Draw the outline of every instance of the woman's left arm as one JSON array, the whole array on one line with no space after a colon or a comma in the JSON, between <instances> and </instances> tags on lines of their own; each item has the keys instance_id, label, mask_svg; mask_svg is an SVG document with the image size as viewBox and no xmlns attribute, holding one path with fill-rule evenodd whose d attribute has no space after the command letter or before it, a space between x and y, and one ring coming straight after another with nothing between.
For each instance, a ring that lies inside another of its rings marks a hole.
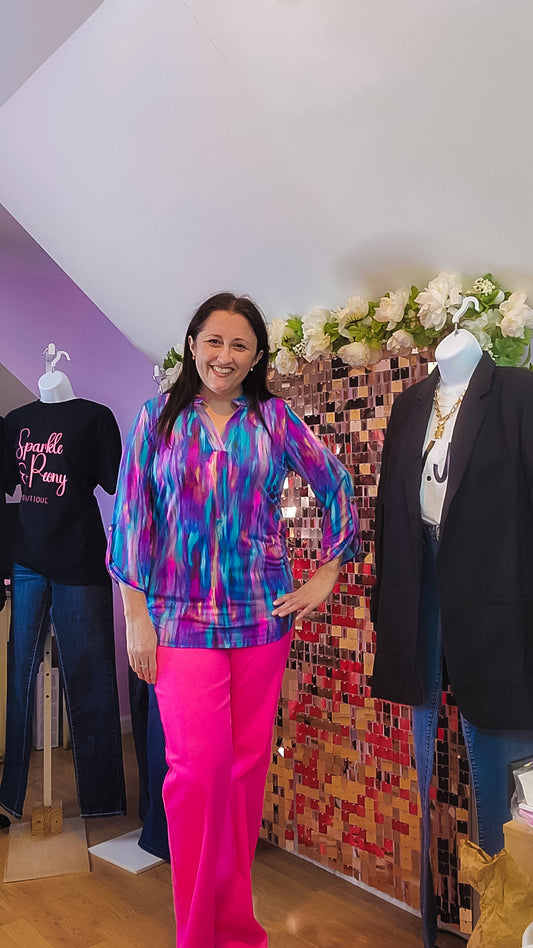
<instances>
[{"instance_id":1,"label":"woman's left arm","mask_svg":"<svg viewBox=\"0 0 533 948\"><path fill-rule=\"evenodd\" d=\"M345 467L294 412L289 406L285 404L286 420L285 443L285 463L287 470L293 470L310 484L322 513L321 564L312 577L298 589L275 600L273 614L283 616L296 611L296 619L300 619L312 611L329 596L337 580L340 567L356 555L360 547L359 524L353 493L353 484L351 476Z\"/></svg>"},{"instance_id":2,"label":"woman's left arm","mask_svg":"<svg viewBox=\"0 0 533 948\"><path fill-rule=\"evenodd\" d=\"M295 621L299 620L313 611L323 602L327 599L333 590L339 574L341 563L341 557L337 558L320 566L309 580L297 589L279 598L274 601L275 608L271 615L285 616L295 612Z\"/></svg>"}]
</instances>

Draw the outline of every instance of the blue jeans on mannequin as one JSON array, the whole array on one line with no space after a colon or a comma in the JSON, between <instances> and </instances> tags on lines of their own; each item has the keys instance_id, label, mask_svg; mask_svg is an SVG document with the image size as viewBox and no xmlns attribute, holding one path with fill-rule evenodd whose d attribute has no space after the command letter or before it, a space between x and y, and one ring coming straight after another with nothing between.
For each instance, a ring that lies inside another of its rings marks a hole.
<instances>
[{"instance_id":1,"label":"blue jeans on mannequin","mask_svg":"<svg viewBox=\"0 0 533 948\"><path fill-rule=\"evenodd\" d=\"M154 685L149 685L141 679L129 667L129 693L132 728L139 773L139 818L144 822L138 845L144 850L159 858L169 861L170 857L166 816L162 796L162 786L168 770L165 753L165 740Z\"/></svg>"},{"instance_id":2,"label":"blue jeans on mannequin","mask_svg":"<svg viewBox=\"0 0 533 948\"><path fill-rule=\"evenodd\" d=\"M12 621L8 653L8 688L5 761L0 793L0 803L14 816L21 818L26 791L31 745L31 726L36 679L50 619L54 626L60 668L67 701L75 772L81 817L111 816L126 813L126 805L117 685L116 680L111 585L74 586L57 583L25 567L16 564L13 569Z\"/></svg>"},{"instance_id":3,"label":"blue jeans on mannequin","mask_svg":"<svg viewBox=\"0 0 533 948\"><path fill-rule=\"evenodd\" d=\"M439 543L425 531L423 576L420 609L420 632L421 638L419 675L422 683L424 699L423 704L413 708L413 732L417 775L422 813L420 881L420 904L423 923L424 948L433 948L437 935L437 911L429 856L431 839L429 790L433 771L436 732L442 697L443 663L442 634L435 564ZM511 818L508 801L508 765L511 761L533 755L533 732L488 730L479 729L461 716L461 723L468 756L472 787L477 809L479 846L489 855L497 853L504 845L502 825Z\"/></svg>"}]
</instances>

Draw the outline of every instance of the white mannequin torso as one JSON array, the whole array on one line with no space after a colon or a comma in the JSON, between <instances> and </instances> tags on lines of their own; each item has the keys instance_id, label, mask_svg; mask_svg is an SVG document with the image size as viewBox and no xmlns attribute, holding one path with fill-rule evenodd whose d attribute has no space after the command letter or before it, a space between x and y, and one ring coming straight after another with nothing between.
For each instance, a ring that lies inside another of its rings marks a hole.
<instances>
[{"instance_id":1,"label":"white mannequin torso","mask_svg":"<svg viewBox=\"0 0 533 948\"><path fill-rule=\"evenodd\" d=\"M62 371L54 371L46 373L39 378L38 383L41 401L46 403L63 402L77 398L73 390L69 379Z\"/></svg>"}]
</instances>

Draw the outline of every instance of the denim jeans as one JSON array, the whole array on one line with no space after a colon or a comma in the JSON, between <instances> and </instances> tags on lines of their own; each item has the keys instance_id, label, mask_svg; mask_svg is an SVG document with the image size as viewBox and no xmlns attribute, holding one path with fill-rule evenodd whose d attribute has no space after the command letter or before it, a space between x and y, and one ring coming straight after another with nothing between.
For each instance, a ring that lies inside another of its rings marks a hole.
<instances>
[{"instance_id":1,"label":"denim jeans","mask_svg":"<svg viewBox=\"0 0 533 948\"><path fill-rule=\"evenodd\" d=\"M438 717L441 708L443 671L442 634L435 564L439 541L426 536L424 543L424 562L420 610L421 660L419 672L423 687L423 704L413 708L413 733L417 776L422 812L420 884L420 904L423 923L424 948L433 948L437 934L437 909L430 863L431 830L429 793L433 768ZM484 730L476 727L461 716L461 723L469 762L471 781L477 812L479 845L489 856L497 853L504 845L502 825L511 818L508 799L508 763L527 756L533 756L533 731Z\"/></svg>"},{"instance_id":2,"label":"denim jeans","mask_svg":"<svg viewBox=\"0 0 533 948\"><path fill-rule=\"evenodd\" d=\"M151 854L167 861L170 860L167 825L162 796L163 782L168 770L165 754L165 741L154 686L142 681L129 667L129 691L132 728L139 773L139 817L143 822L143 827L139 841L139 846Z\"/></svg>"},{"instance_id":3,"label":"denim jeans","mask_svg":"<svg viewBox=\"0 0 533 948\"><path fill-rule=\"evenodd\" d=\"M14 816L21 817L26 793L31 744L31 727L36 679L50 620L54 627L61 674L67 703L79 804L82 817L112 816L126 812L120 721L116 678L111 584L74 586L57 583L25 567L13 565L12 621L8 653L8 685L5 762L0 790L0 803Z\"/></svg>"}]
</instances>

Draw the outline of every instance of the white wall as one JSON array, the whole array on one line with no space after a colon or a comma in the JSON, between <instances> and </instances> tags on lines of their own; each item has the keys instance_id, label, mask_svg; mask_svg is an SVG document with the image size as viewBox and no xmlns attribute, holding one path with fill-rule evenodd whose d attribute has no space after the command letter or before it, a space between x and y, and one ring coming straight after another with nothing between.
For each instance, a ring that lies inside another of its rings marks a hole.
<instances>
[{"instance_id":1,"label":"white wall","mask_svg":"<svg viewBox=\"0 0 533 948\"><path fill-rule=\"evenodd\" d=\"M533 181L533 118L530 106L530 41L533 25L533 6L529 0L284 0L106 0L96 12L0 110L0 200L129 338L156 360L177 340L192 309L206 294L222 287L252 293L270 316L338 303L355 291L379 293L410 280L422 282L440 269L453 268L476 274L491 270L517 288L533 289L529 215Z\"/></svg>"}]
</instances>

